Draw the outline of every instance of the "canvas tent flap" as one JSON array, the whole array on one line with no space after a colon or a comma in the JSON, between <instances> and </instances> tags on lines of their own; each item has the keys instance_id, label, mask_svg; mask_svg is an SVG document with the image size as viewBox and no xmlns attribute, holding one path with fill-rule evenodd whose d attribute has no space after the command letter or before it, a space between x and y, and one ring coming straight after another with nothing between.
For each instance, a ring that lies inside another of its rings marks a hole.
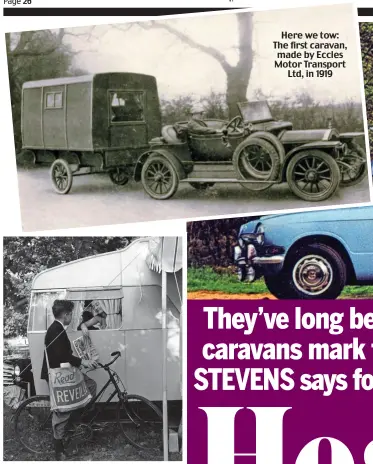
<instances>
[{"instance_id":1,"label":"canvas tent flap","mask_svg":"<svg viewBox=\"0 0 373 464\"><path fill-rule=\"evenodd\" d=\"M166 272L178 272L182 267L182 241L181 237L149 237L148 252L146 259L149 268L157 272L165 271Z\"/></svg>"}]
</instances>

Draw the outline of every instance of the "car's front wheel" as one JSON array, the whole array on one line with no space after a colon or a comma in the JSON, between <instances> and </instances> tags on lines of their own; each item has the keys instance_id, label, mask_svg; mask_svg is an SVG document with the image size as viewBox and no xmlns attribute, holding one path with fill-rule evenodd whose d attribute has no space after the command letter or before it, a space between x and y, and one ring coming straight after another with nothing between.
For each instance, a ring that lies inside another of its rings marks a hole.
<instances>
[{"instance_id":1,"label":"car's front wheel","mask_svg":"<svg viewBox=\"0 0 373 464\"><path fill-rule=\"evenodd\" d=\"M304 245L297 249L291 252L287 258L284 269L278 277L277 284L274 284L274 277L272 281L266 278L266 283L270 291L276 296L281 299L335 299L339 296L347 282L347 268L344 260L340 253L330 246L322 243L312 243L314 244Z\"/></svg>"}]
</instances>

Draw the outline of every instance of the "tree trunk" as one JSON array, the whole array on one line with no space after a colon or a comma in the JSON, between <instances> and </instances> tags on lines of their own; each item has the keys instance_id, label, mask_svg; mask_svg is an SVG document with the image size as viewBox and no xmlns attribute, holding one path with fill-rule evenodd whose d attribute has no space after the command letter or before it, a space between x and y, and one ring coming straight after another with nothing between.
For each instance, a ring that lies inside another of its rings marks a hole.
<instances>
[{"instance_id":1,"label":"tree trunk","mask_svg":"<svg viewBox=\"0 0 373 464\"><path fill-rule=\"evenodd\" d=\"M239 112L237 106L238 102L246 101L246 95L253 64L252 39L253 29L253 17L252 13L247 12L236 14L238 24L239 40L239 57L237 65L231 67L226 71L227 75L227 83L226 100L230 119L240 113Z\"/></svg>"}]
</instances>

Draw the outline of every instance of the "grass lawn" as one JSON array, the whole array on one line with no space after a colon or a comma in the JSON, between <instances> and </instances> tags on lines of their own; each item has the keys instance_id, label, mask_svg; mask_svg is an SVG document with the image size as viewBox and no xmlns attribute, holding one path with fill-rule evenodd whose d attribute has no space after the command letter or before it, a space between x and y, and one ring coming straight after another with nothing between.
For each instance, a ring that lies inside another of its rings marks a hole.
<instances>
[{"instance_id":1,"label":"grass lawn","mask_svg":"<svg viewBox=\"0 0 373 464\"><path fill-rule=\"evenodd\" d=\"M242 283L238 281L236 275L227 273L217 273L211 268L188 268L188 292L199 291L217 291L230 294L250 294L267 293L269 292L262 278L252 283ZM373 298L373 286L348 286L343 290L341 297L344 298Z\"/></svg>"}]
</instances>

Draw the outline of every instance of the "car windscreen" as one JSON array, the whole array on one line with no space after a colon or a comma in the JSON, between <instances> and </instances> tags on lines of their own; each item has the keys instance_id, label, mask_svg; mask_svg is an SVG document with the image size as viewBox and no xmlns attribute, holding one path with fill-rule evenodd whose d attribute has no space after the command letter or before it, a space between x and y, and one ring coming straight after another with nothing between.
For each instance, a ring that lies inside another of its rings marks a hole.
<instances>
[{"instance_id":1,"label":"car windscreen","mask_svg":"<svg viewBox=\"0 0 373 464\"><path fill-rule=\"evenodd\" d=\"M274 120L269 107L266 101L253 101L251 102L238 103L242 116L245 122L251 122L249 123L269 121Z\"/></svg>"}]
</instances>

